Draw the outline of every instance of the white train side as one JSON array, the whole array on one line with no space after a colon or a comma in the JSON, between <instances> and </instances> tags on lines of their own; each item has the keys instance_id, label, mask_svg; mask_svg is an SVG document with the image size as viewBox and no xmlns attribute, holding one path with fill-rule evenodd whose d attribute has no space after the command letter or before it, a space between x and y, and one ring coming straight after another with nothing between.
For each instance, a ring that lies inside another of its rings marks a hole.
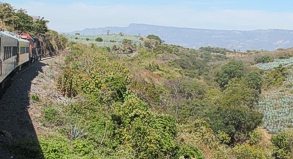
<instances>
[{"instance_id":1,"label":"white train side","mask_svg":"<svg viewBox=\"0 0 293 159\"><path fill-rule=\"evenodd\" d=\"M25 64L29 63L30 58L29 55L29 48L30 42L26 40L21 39L18 35L8 32L2 31L0 31L0 84L1 82L3 87L4 80L14 71L14 70L19 69Z\"/></svg>"}]
</instances>

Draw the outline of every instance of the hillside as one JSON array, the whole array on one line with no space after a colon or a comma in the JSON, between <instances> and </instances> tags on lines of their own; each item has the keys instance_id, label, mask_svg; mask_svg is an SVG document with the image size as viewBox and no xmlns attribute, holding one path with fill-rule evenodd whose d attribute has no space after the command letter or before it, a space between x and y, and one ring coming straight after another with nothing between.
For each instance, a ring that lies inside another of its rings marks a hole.
<instances>
[{"instance_id":1,"label":"hillside","mask_svg":"<svg viewBox=\"0 0 293 159\"><path fill-rule=\"evenodd\" d=\"M77 32L86 35L91 35L106 34L108 29L111 33L119 34L121 31L125 34L146 36L150 34L154 34L159 36L168 44L180 45L185 47L197 49L201 47L209 46L216 47L221 47L233 50L233 49L242 51L251 50L267 50L271 51L275 50L279 48L288 48L293 46L293 30L253 30L249 31L231 30L214 30L204 29L182 28L171 27L141 24L131 24L127 27L115 27L93 28L87 28L82 30L71 32L72 35Z\"/></svg>"},{"instance_id":2,"label":"hillside","mask_svg":"<svg viewBox=\"0 0 293 159\"><path fill-rule=\"evenodd\" d=\"M142 159L192 159L289 159L293 158L293 48L270 51L258 50L244 52L218 47L202 47L196 49L175 45L165 44L160 36L151 34L146 36L138 35L132 36L125 33L112 33L101 35L60 35L48 29L45 33L38 32L46 41L48 51L56 52L58 56L45 59L31 66L25 71L14 76L12 83L0 101L0 158L31 159ZM10 11L5 20L0 20L6 29L17 31L22 29L8 23L11 19L19 20L17 14L33 20L26 12L14 10L10 5L0 5L0 14ZM24 27L25 31L34 34L38 34L37 23L32 22L29 28Z\"/></svg>"},{"instance_id":3,"label":"hillside","mask_svg":"<svg viewBox=\"0 0 293 159\"><path fill-rule=\"evenodd\" d=\"M269 102L266 97L273 90L281 90L288 85L292 75L291 66L293 53L291 49L282 49L271 52L265 52L235 53L227 49L221 48L203 47L197 50L185 48L180 46L161 44L159 37L154 35L142 38L143 43L148 45L133 45L131 40L123 39L122 44L115 49L107 47L70 42L68 52L59 58L53 59L47 64L42 66L42 70L28 80L38 84L26 89L25 93L28 97L26 105L30 109L24 113L28 116L33 135L32 139L28 140L27 133L22 134L24 138L8 138L1 136L6 156L12 155L16 158L131 158L177 158L185 156L189 157L222 159L223 158L274 158L275 154L292 157L291 146L291 137L293 133L285 130L291 129L292 120L284 118L286 109L291 110L290 104L270 106L267 102L278 104L291 96L285 96L292 93L290 89L286 89L279 102L277 98ZM130 57L116 56L122 52L128 52L130 48L136 52L138 56ZM289 141L288 146L277 147L279 142L283 142L283 138ZM7 128L9 134L14 136L20 133ZM20 125L23 121L12 118L16 125ZM12 114L16 108L15 103L11 109ZM13 87L21 87L19 81ZM277 61L284 66L276 66ZM273 65L268 69L263 69L268 65ZM10 89L11 95L16 89ZM9 102L6 97L2 102ZM277 60L273 58L283 58L283 60ZM280 120L285 124L277 124ZM228 57L231 53L236 56ZM87 39L80 41L87 43ZM273 118L270 113L274 114Z\"/></svg>"},{"instance_id":4,"label":"hillside","mask_svg":"<svg viewBox=\"0 0 293 159\"><path fill-rule=\"evenodd\" d=\"M262 110L267 95L274 90L280 90L288 85L287 78L291 78L290 62L293 55L292 50L288 49L266 52L235 53L223 48L203 47L197 50L173 45L159 44L156 36L148 36L141 39L149 45L135 46L128 40L116 48L102 47L93 44L88 45L86 40L82 40L85 44L77 42L69 42L70 51L62 61L50 63L46 71L39 74L37 80L41 81L37 90L30 94L30 107L37 110L38 115L32 117L33 122L38 124L37 132L39 145L37 150L23 145L32 143L22 140L21 145L13 144L11 152L20 155L27 155L26 152L33 152L42 153L45 158L170 158L188 157L221 159L226 158L272 158L281 151L292 157L292 151L286 147L277 147L278 142L283 142L282 137L291 142L292 131L283 131L291 128L291 121L283 117L285 110L290 109L290 105L271 107L267 103ZM137 56L131 57L116 56L122 51L128 52L129 47L136 51ZM273 58L283 58L284 67L274 65L279 61ZM283 125L276 125L277 121L285 121ZM291 94L291 88L282 93ZM270 111L276 114L273 118L269 115ZM262 69L267 65L273 65L268 69ZM232 57L227 56L231 54L236 54ZM293 145L287 144L290 149ZM282 96L279 101L284 101ZM276 102L274 100L265 102Z\"/></svg>"}]
</instances>

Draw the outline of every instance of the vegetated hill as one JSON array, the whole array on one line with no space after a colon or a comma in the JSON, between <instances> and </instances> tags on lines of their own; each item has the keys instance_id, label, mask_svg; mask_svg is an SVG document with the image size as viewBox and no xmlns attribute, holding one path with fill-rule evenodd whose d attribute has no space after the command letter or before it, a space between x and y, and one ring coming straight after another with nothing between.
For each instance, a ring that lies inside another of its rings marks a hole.
<instances>
[{"instance_id":1,"label":"vegetated hill","mask_svg":"<svg viewBox=\"0 0 293 159\"><path fill-rule=\"evenodd\" d=\"M234 49L243 51L248 50L269 50L271 51L280 48L287 48L293 46L293 30L279 30L275 29L265 30L237 31L239 30L216 30L204 29L182 28L162 26L151 25L141 24L131 24L127 27L115 27L93 28L87 28L83 30L71 32L73 34L77 32L81 34L87 35L91 35L106 34L108 29L111 33L119 34L118 33L122 32L125 34L146 36L150 34L154 34L160 37L168 44L173 44L191 48L197 49L203 46L221 47L226 48L232 50Z\"/></svg>"},{"instance_id":2,"label":"vegetated hill","mask_svg":"<svg viewBox=\"0 0 293 159\"><path fill-rule=\"evenodd\" d=\"M143 45L143 41L142 40L141 41L139 36L125 35L119 34L121 35L116 34L102 35L72 35L66 34L65 36L67 37L70 42L79 42L87 44L89 44L93 43L101 47L113 47L114 45L117 46L117 47L122 45L123 43L123 39L125 42L125 39L131 40L132 44L135 45L140 46L138 45ZM99 39L100 37L100 41Z\"/></svg>"},{"instance_id":3,"label":"vegetated hill","mask_svg":"<svg viewBox=\"0 0 293 159\"><path fill-rule=\"evenodd\" d=\"M37 130L43 130L38 137L41 150L28 145L29 141L23 141L13 147L9 147L16 157L31 158L38 158L32 152L37 152L47 158L100 158L181 158L185 156L198 159L209 158L221 159L226 158L272 158L273 154L282 157L293 156L292 132L278 132L287 129L289 125L277 125L270 115L265 113L271 111L271 107L267 109L269 105L262 109L263 100L262 96L270 90L288 84L284 81L287 77L286 68L281 66L274 70L261 70L253 66L256 63L273 61L275 57L280 58L289 58L293 56L291 49L280 49L274 52L255 51L235 52L224 48L202 47L197 50L174 45L160 44L161 39L153 35L140 39L145 45L134 45L132 40L120 35L109 34L102 39L118 41L123 44L115 47L102 47L92 44L88 45L88 41L94 41L88 37L76 36L80 39L89 38L89 40L81 40L84 44L71 41L68 46L70 51L63 60L51 63L44 72L38 75L38 81L42 82L38 88L47 93L39 93L31 94L31 108L37 108L41 115L33 120L41 125ZM117 55L131 52L135 52L136 56L126 57ZM272 112L281 116L280 110L286 110L287 106ZM266 130L261 128L263 124L267 130L275 134L270 137ZM287 123L292 123L286 119L280 118ZM284 146L283 141L290 141ZM277 147L280 142L282 146Z\"/></svg>"}]
</instances>

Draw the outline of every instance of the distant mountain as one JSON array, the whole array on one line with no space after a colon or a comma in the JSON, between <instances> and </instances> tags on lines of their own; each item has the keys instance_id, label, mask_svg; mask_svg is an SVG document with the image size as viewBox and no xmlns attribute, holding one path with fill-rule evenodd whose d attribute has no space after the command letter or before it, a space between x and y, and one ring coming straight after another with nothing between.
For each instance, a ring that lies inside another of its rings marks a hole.
<instances>
[{"instance_id":1,"label":"distant mountain","mask_svg":"<svg viewBox=\"0 0 293 159\"><path fill-rule=\"evenodd\" d=\"M78 33L86 35L91 35L106 34L107 30L109 30L111 35L111 33L117 34L121 32L125 34L146 36L150 34L154 34L159 36L162 39L168 44L172 44L197 49L203 46L221 47L226 48L232 50L234 49L243 51L248 50L267 50L271 51L280 48L286 48L293 47L293 30L281 30L277 29L263 30L241 31L235 30L218 30L202 29L182 28L162 26L151 25L141 24L131 24L127 27L115 27L93 28L87 28L81 31L70 32L70 34Z\"/></svg>"}]
</instances>

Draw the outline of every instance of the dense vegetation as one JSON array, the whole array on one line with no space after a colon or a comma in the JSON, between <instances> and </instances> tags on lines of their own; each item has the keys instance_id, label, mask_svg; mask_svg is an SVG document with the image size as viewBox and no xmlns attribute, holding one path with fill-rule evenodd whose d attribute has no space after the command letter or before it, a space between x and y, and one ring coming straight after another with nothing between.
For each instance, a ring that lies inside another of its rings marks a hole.
<instances>
[{"instance_id":1,"label":"dense vegetation","mask_svg":"<svg viewBox=\"0 0 293 159\"><path fill-rule=\"evenodd\" d=\"M36 95L32 96L32 102L42 108L42 116L39 122L49 132L39 135L39 142L42 148L42 152L37 152L31 145L31 140L11 145L12 152L23 158L38 158L41 153L47 158L199 158L238 158L267 158L286 159L292 158L293 152L292 131L288 130L292 128L292 107L289 103L292 99L292 81L293 73L291 65L291 53L286 52L279 57L287 57L278 60L266 55L262 56L251 54L246 58L235 56L231 58L225 55L233 53L241 53L222 48L202 47L198 50L191 49L165 44L157 35L150 35L146 37L131 36L122 34L108 34L98 36L68 35L71 41L68 46L71 52L66 57L64 66L60 66L62 73L56 80L56 88L67 99L66 104L59 104L53 101L41 98ZM48 42L48 49L52 51L67 47L67 39L48 29L40 30L33 29L36 24L46 27L43 19L36 23L23 11L19 13L6 3L0 5L0 12L6 16L2 22L6 28L12 31L24 31L43 36ZM28 18L30 26L19 26L16 22L20 15ZM270 138L266 130L275 134Z\"/></svg>"},{"instance_id":2,"label":"dense vegetation","mask_svg":"<svg viewBox=\"0 0 293 159\"><path fill-rule=\"evenodd\" d=\"M33 17L27 14L27 11L23 9L18 9L20 10L15 9L8 3L4 3L0 2L0 28L3 28L8 31L16 33L28 33L31 35L38 36L36 37L41 37L45 43L46 53L49 54L56 54L60 50L66 49L66 45L68 41L66 37L64 36L59 34L55 31L49 29L47 26L48 21L43 18L39 17Z\"/></svg>"},{"instance_id":3,"label":"dense vegetation","mask_svg":"<svg viewBox=\"0 0 293 159\"><path fill-rule=\"evenodd\" d=\"M267 90L283 84L286 77L286 70L280 66L273 70L262 71L240 60L230 59L223 54L209 52L204 49L194 50L172 45L161 44L153 39L143 38L141 39L148 42L152 41L154 45L145 45L135 46L136 55L131 57L124 57L109 47L99 47L93 44L87 45L74 42L70 43L71 53L66 60L66 65L63 69L63 73L58 79L58 89L63 95L76 100L68 105L57 105L47 104L43 113L48 115L42 122L54 131L55 135L44 136L40 142L45 156L55 155L70 158L93 158L97 156L105 158L178 158L183 156L187 158L283 158L291 155L291 149L278 146L279 142L289 142L290 132L282 132L286 138L272 138L272 143L263 143L263 132L259 128L263 123L263 112L259 110L259 103L262 99L263 92ZM127 44L132 45L132 40L121 40L122 47ZM64 148L57 147L61 141ZM51 147L55 147L53 152Z\"/></svg>"}]
</instances>

